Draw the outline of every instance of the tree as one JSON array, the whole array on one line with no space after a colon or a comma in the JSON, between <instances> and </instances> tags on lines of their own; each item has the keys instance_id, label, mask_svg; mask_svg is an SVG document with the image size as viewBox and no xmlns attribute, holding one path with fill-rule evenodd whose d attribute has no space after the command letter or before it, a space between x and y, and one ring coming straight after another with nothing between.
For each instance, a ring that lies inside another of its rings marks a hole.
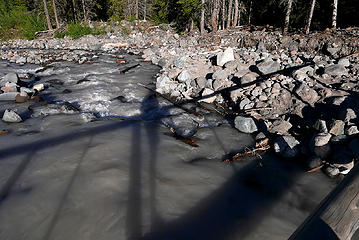
<instances>
[{"instance_id":1,"label":"tree","mask_svg":"<svg viewBox=\"0 0 359 240\"><path fill-rule=\"evenodd\" d=\"M283 33L287 33L288 31L290 21L291 9L292 11L293 0L286 0L287 2L286 11L285 20L284 24Z\"/></svg>"},{"instance_id":2,"label":"tree","mask_svg":"<svg viewBox=\"0 0 359 240\"><path fill-rule=\"evenodd\" d=\"M309 34L310 30L310 28L312 20L314 10L316 2L316 0L311 0L310 10L308 16L307 20L307 24L305 28L305 33L308 34Z\"/></svg>"},{"instance_id":3,"label":"tree","mask_svg":"<svg viewBox=\"0 0 359 240\"><path fill-rule=\"evenodd\" d=\"M204 29L205 13L205 0L201 0L201 12L200 27L200 31L203 36L204 33Z\"/></svg>"},{"instance_id":4,"label":"tree","mask_svg":"<svg viewBox=\"0 0 359 240\"><path fill-rule=\"evenodd\" d=\"M231 24L231 20L232 8L233 1L231 0L229 0L228 12L227 25L227 29L230 28Z\"/></svg>"},{"instance_id":5,"label":"tree","mask_svg":"<svg viewBox=\"0 0 359 240\"><path fill-rule=\"evenodd\" d=\"M217 31L218 27L219 11L219 0L214 0L214 4L211 18L212 31L215 32Z\"/></svg>"},{"instance_id":6,"label":"tree","mask_svg":"<svg viewBox=\"0 0 359 240\"><path fill-rule=\"evenodd\" d=\"M235 27L237 26L238 20L239 3L239 0L235 0L234 3L234 13L232 26Z\"/></svg>"},{"instance_id":7,"label":"tree","mask_svg":"<svg viewBox=\"0 0 359 240\"><path fill-rule=\"evenodd\" d=\"M49 14L47 5L47 1L45 0L43 0L44 9L47 22L48 28L48 29L52 31L53 29L51 23Z\"/></svg>"},{"instance_id":8,"label":"tree","mask_svg":"<svg viewBox=\"0 0 359 240\"><path fill-rule=\"evenodd\" d=\"M332 28L334 28L335 29L337 25L337 12L338 4L338 0L333 0L333 7L332 22Z\"/></svg>"},{"instance_id":9,"label":"tree","mask_svg":"<svg viewBox=\"0 0 359 240\"><path fill-rule=\"evenodd\" d=\"M53 7L54 11L54 13L56 24L56 28L59 29L60 27L59 21L58 18L57 10L55 2L55 0L52 0Z\"/></svg>"}]
</instances>

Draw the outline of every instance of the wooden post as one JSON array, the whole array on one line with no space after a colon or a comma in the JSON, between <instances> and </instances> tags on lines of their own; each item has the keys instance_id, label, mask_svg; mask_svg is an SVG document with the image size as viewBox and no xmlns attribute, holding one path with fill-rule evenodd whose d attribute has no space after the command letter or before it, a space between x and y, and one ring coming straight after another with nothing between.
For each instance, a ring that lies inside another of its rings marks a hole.
<instances>
[{"instance_id":1,"label":"wooden post","mask_svg":"<svg viewBox=\"0 0 359 240\"><path fill-rule=\"evenodd\" d=\"M359 164L358 163L344 179L324 200L316 211L297 229L289 239L290 240L330 239L350 240L359 227Z\"/></svg>"}]
</instances>

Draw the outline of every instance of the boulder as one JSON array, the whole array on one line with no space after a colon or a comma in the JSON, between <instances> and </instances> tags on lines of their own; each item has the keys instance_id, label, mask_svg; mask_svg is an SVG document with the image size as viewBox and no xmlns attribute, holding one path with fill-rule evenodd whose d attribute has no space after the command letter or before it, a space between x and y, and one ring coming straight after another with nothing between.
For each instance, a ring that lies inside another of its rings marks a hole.
<instances>
[{"instance_id":1,"label":"boulder","mask_svg":"<svg viewBox=\"0 0 359 240\"><path fill-rule=\"evenodd\" d=\"M312 106L314 106L314 105L320 98L317 92L309 87L306 83L302 82L295 90L295 92L302 100L306 102Z\"/></svg>"},{"instance_id":2,"label":"boulder","mask_svg":"<svg viewBox=\"0 0 359 240\"><path fill-rule=\"evenodd\" d=\"M215 72L214 72L212 76L212 79L217 80L223 80L227 79L229 75L227 71L223 70L219 70Z\"/></svg>"},{"instance_id":3,"label":"boulder","mask_svg":"<svg viewBox=\"0 0 359 240\"><path fill-rule=\"evenodd\" d=\"M257 63L257 68L260 73L264 75L276 72L279 70L280 66L281 65L277 62L270 60L265 60L267 61L263 61L258 64Z\"/></svg>"},{"instance_id":4,"label":"boulder","mask_svg":"<svg viewBox=\"0 0 359 240\"><path fill-rule=\"evenodd\" d=\"M234 55L233 49L229 47L230 48L228 48L223 52L218 53L217 55L216 62L217 60L217 65L219 66L223 66L228 62L235 60Z\"/></svg>"},{"instance_id":5,"label":"boulder","mask_svg":"<svg viewBox=\"0 0 359 240\"><path fill-rule=\"evenodd\" d=\"M325 145L329 143L331 136L331 134L327 133L318 133L320 134L316 134L313 138L311 142L311 144L315 147L320 147Z\"/></svg>"},{"instance_id":6,"label":"boulder","mask_svg":"<svg viewBox=\"0 0 359 240\"><path fill-rule=\"evenodd\" d=\"M314 128L321 133L327 133L328 131L327 126L325 120L318 119L314 125Z\"/></svg>"},{"instance_id":7,"label":"boulder","mask_svg":"<svg viewBox=\"0 0 359 240\"><path fill-rule=\"evenodd\" d=\"M211 96L213 93L214 95L214 91L208 88L205 88L203 92L202 93L202 97L199 101L201 102L212 103L215 101L216 97L215 95Z\"/></svg>"},{"instance_id":8,"label":"boulder","mask_svg":"<svg viewBox=\"0 0 359 240\"><path fill-rule=\"evenodd\" d=\"M332 64L334 65L330 65L324 69L324 73L332 76L338 76L347 75L348 73L347 69L342 65L340 64Z\"/></svg>"},{"instance_id":9,"label":"boulder","mask_svg":"<svg viewBox=\"0 0 359 240\"><path fill-rule=\"evenodd\" d=\"M300 152L300 147L299 149L300 144L294 137L290 136L281 136L277 138L276 137L274 144L274 149L277 154L285 158L293 158L297 156Z\"/></svg>"},{"instance_id":10,"label":"boulder","mask_svg":"<svg viewBox=\"0 0 359 240\"><path fill-rule=\"evenodd\" d=\"M19 78L17 74L12 72L13 73L10 73L6 74L0 82L0 86L5 86L5 83L9 82L12 83L17 84L19 80Z\"/></svg>"},{"instance_id":11,"label":"boulder","mask_svg":"<svg viewBox=\"0 0 359 240\"><path fill-rule=\"evenodd\" d=\"M6 92L8 93L4 93L0 94L0 101L15 101L16 97L19 94L16 92Z\"/></svg>"},{"instance_id":12,"label":"boulder","mask_svg":"<svg viewBox=\"0 0 359 240\"><path fill-rule=\"evenodd\" d=\"M257 126L255 122L252 117L247 117L237 116L234 121L235 125L235 128L239 130L240 132L247 133L252 133L258 131Z\"/></svg>"},{"instance_id":13,"label":"boulder","mask_svg":"<svg viewBox=\"0 0 359 240\"><path fill-rule=\"evenodd\" d=\"M192 76L190 72L187 70L183 70L178 76L177 78L179 82L183 83L190 84L191 79L192 81Z\"/></svg>"},{"instance_id":14,"label":"boulder","mask_svg":"<svg viewBox=\"0 0 359 240\"><path fill-rule=\"evenodd\" d=\"M281 135L287 134L289 130L292 126L292 124L288 121L281 120L278 120L274 121L270 129L269 128L269 132Z\"/></svg>"},{"instance_id":15,"label":"boulder","mask_svg":"<svg viewBox=\"0 0 359 240\"><path fill-rule=\"evenodd\" d=\"M15 111L6 109L4 113L2 119L5 122L14 123L18 123L22 121L22 119Z\"/></svg>"},{"instance_id":16,"label":"boulder","mask_svg":"<svg viewBox=\"0 0 359 240\"><path fill-rule=\"evenodd\" d=\"M330 131L328 132L336 136L343 135L344 135L344 131L345 123L341 120L335 120L331 123L330 127Z\"/></svg>"}]
</instances>

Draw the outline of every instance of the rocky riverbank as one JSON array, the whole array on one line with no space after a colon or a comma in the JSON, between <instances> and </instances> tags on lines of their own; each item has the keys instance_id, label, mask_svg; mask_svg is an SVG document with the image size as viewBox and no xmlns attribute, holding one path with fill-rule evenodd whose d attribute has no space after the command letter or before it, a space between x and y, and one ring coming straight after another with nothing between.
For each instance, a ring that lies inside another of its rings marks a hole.
<instances>
[{"instance_id":1,"label":"rocky riverbank","mask_svg":"<svg viewBox=\"0 0 359 240\"><path fill-rule=\"evenodd\" d=\"M135 25L130 35L110 33L106 36L87 36L77 40L65 39L45 39L33 41L17 40L1 43L0 58L14 63L23 64L29 63L46 65L58 61L71 61L81 64L93 62L103 52L116 55L125 52L141 55L144 60L159 65L162 69L155 82L155 88L158 93L170 97L174 104L197 103L201 107L210 108L214 111L233 121L233 125L241 132L255 134L258 139L270 138L270 144L276 153L285 158L300 158L302 162L309 170L318 169L324 165L326 173L330 176L349 173L359 155L358 125L359 103L358 99L359 59L359 29L349 29L316 33L306 36L295 34L284 36L278 31L263 29L245 29L239 28L229 31L223 31L216 34L201 36L196 34L192 35L180 36L168 27L161 26L138 29ZM177 125L183 125L180 131L175 132L189 138L195 131L196 127L186 130L185 119L177 119ZM9 87L20 87L10 83L4 79L2 97Z\"/></svg>"}]
</instances>

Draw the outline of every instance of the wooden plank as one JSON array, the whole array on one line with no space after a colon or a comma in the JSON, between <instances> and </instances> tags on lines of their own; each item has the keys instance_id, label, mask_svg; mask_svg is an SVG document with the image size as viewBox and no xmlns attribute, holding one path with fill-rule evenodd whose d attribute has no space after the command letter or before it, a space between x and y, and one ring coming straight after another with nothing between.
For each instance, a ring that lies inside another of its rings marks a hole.
<instances>
[{"instance_id":1,"label":"wooden plank","mask_svg":"<svg viewBox=\"0 0 359 240\"><path fill-rule=\"evenodd\" d=\"M357 164L352 170L343 180L324 200L319 206L317 210L297 229L289 239L289 240L320 239L331 239L350 240L359 227L359 164Z\"/></svg>"}]
</instances>

